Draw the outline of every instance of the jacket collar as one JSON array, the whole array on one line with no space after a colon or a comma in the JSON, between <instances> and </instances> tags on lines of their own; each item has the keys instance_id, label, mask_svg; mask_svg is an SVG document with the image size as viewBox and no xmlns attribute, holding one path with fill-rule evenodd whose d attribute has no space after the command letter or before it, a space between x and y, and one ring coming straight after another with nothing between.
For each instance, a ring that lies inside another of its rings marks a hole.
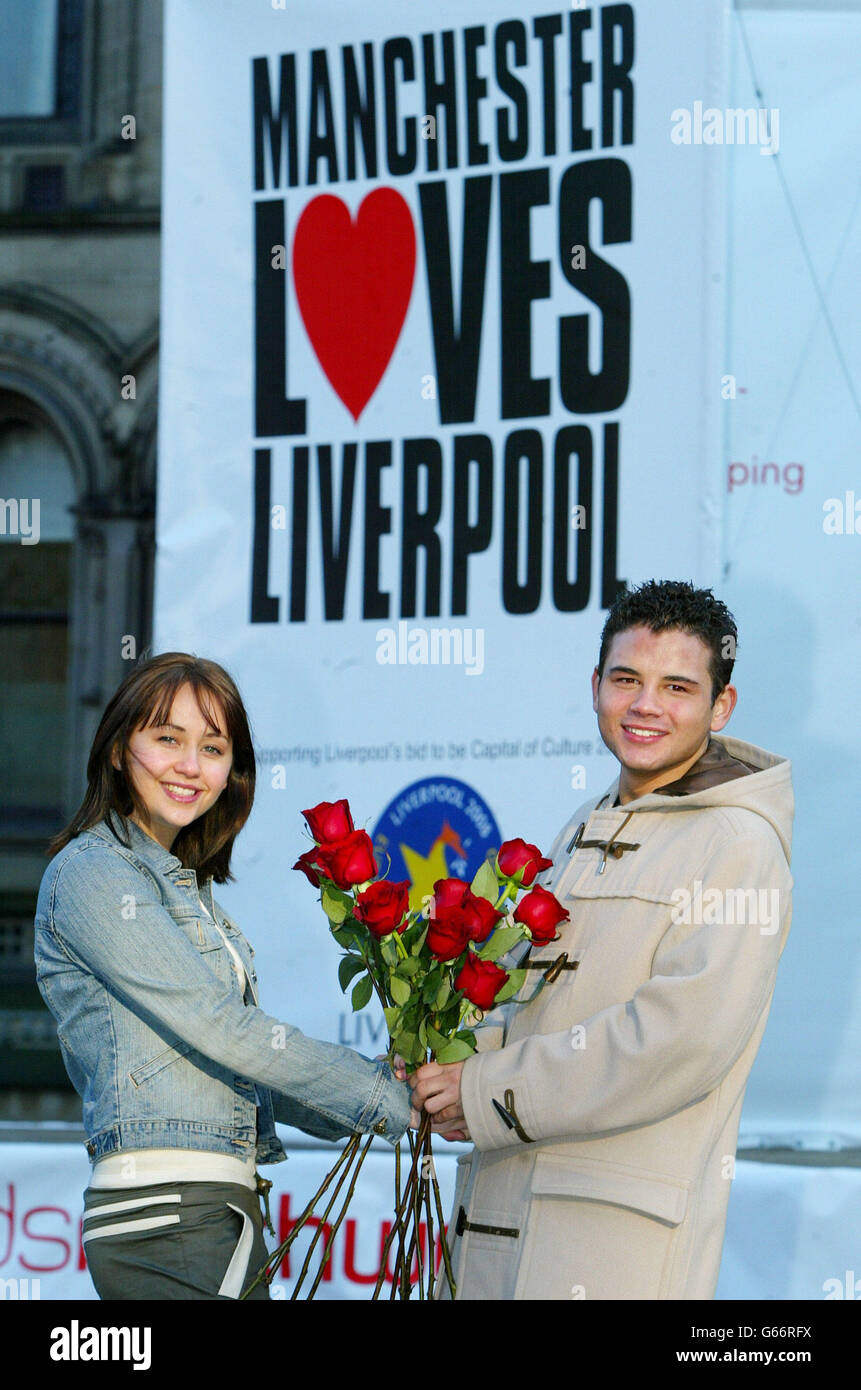
<instances>
[{"instance_id":1,"label":"jacket collar","mask_svg":"<svg viewBox=\"0 0 861 1390\"><path fill-rule=\"evenodd\" d=\"M729 751L724 740L710 736L706 749L700 757L683 776L675 781L658 787L646 795L681 797L758 772L762 769L752 762L741 758L738 754L745 751L754 751L751 746L734 741L735 755ZM615 804L619 794L621 778L619 774L607 793L597 803L596 809L623 810Z\"/></svg>"},{"instance_id":2,"label":"jacket collar","mask_svg":"<svg viewBox=\"0 0 861 1390\"><path fill-rule=\"evenodd\" d=\"M162 846L158 842L139 827L133 820L116 812L109 812L103 820L92 827L86 832L97 836L110 844L120 843L129 849L156 873L171 874L184 868L180 859Z\"/></svg>"}]
</instances>

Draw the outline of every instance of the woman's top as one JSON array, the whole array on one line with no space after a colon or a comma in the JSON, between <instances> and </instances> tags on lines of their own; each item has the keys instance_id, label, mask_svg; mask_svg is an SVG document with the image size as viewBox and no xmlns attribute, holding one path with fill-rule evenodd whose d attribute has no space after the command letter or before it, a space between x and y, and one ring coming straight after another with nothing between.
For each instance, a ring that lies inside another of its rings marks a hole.
<instances>
[{"instance_id":1,"label":"woman's top","mask_svg":"<svg viewBox=\"0 0 861 1390\"><path fill-rule=\"evenodd\" d=\"M260 1163L281 1161L286 1155L274 1127L276 1119L328 1140L356 1132L375 1132L395 1144L410 1121L409 1089L393 1079L386 1062L373 1062L346 1048L313 1039L259 1008L252 947L213 897L211 878L198 885L195 873L130 820L116 815L80 833L47 866L37 902L35 954L38 987L56 1022L66 1070L83 1100L83 1119L90 1159L145 1149L197 1150ZM246 977L244 994L234 952Z\"/></svg>"},{"instance_id":2,"label":"woman's top","mask_svg":"<svg viewBox=\"0 0 861 1390\"><path fill-rule=\"evenodd\" d=\"M89 1185L93 1189L124 1189L170 1182L235 1182L256 1191L255 1157L242 1160L228 1155L191 1149L150 1149L137 1151L129 1150L104 1156L93 1164Z\"/></svg>"},{"instance_id":3,"label":"woman's top","mask_svg":"<svg viewBox=\"0 0 861 1390\"><path fill-rule=\"evenodd\" d=\"M127 1186L145 1186L168 1182L236 1182L256 1191L255 1158L242 1159L195 1149L152 1149L109 1154L94 1161L89 1186L93 1189L121 1189ZM216 926L231 956L240 989L245 994L247 977L238 951L199 898L200 909Z\"/></svg>"}]
</instances>

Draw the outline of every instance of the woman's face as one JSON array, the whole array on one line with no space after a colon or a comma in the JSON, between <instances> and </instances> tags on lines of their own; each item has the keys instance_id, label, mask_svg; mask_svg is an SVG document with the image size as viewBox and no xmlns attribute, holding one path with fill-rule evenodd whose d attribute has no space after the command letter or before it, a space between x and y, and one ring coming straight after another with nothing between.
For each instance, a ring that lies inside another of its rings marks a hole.
<instances>
[{"instance_id":1,"label":"woman's face","mask_svg":"<svg viewBox=\"0 0 861 1390\"><path fill-rule=\"evenodd\" d=\"M169 851L179 831L207 812L219 797L227 783L232 763L232 740L227 735L223 708L214 698L210 701L217 728L211 725L200 709L191 685L182 685L177 692L164 725L145 727L134 732L128 743L128 764L135 790L146 808L146 823L140 821L135 813L131 818ZM119 767L119 757L115 749L112 760L115 767Z\"/></svg>"}]
</instances>

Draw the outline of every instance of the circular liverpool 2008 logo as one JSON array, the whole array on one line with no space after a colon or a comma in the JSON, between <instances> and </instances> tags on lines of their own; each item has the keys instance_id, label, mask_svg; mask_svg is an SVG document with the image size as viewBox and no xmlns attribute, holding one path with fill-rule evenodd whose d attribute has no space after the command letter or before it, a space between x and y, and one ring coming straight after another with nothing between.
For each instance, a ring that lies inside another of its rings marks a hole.
<instances>
[{"instance_id":1,"label":"circular liverpool 2008 logo","mask_svg":"<svg viewBox=\"0 0 861 1390\"><path fill-rule=\"evenodd\" d=\"M455 877L469 884L484 860L494 860L502 839L495 817L485 801L474 788L459 780L442 776L424 778L407 786L389 803L378 820L372 835L375 853L382 873L391 881L409 880L410 886L410 907L414 910L422 908L432 894L434 882L442 878Z\"/></svg>"}]
</instances>

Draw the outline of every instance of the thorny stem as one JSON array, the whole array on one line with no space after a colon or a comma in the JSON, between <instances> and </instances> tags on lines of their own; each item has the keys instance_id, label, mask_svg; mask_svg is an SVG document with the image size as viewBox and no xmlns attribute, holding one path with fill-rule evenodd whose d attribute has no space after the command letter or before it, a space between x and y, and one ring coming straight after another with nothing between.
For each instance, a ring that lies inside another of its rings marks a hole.
<instances>
[{"instance_id":1,"label":"thorny stem","mask_svg":"<svg viewBox=\"0 0 861 1390\"><path fill-rule=\"evenodd\" d=\"M405 1205L405 1211L414 1207L416 1185L418 1181L418 1167L426 1135L430 1125L430 1117L426 1112L422 1117L407 1184L408 1204ZM401 1297L405 1299L409 1298L409 1265L404 1271L404 1248L407 1228L401 1225L395 1268L395 1276L400 1271L402 1288ZM393 1281L393 1296L397 1281L397 1276Z\"/></svg>"},{"instance_id":2,"label":"thorny stem","mask_svg":"<svg viewBox=\"0 0 861 1390\"><path fill-rule=\"evenodd\" d=\"M333 1206L355 1158L356 1149L350 1161L346 1164L318 1223L317 1229L310 1244L295 1287L291 1296L291 1301L296 1300L309 1268L314 1249ZM321 1260L321 1270L327 1257L326 1253L330 1242L327 1241Z\"/></svg>"},{"instance_id":3,"label":"thorny stem","mask_svg":"<svg viewBox=\"0 0 861 1390\"><path fill-rule=\"evenodd\" d=\"M333 1180L338 1170L346 1160L351 1162L359 1143L360 1136L355 1134L345 1146L336 1162L326 1175L314 1195L293 1227L289 1235L273 1254L269 1255L266 1262L247 1289L240 1295L240 1299L246 1299L253 1289L265 1278L270 1285L284 1257L301 1230L313 1213L315 1205Z\"/></svg>"},{"instance_id":4,"label":"thorny stem","mask_svg":"<svg viewBox=\"0 0 861 1390\"><path fill-rule=\"evenodd\" d=\"M329 1259L333 1242L352 1199L360 1170L373 1141L373 1134L368 1136L367 1141L355 1166L342 1208L331 1228L330 1233L323 1250L319 1269L308 1295L308 1300L313 1299L315 1293L323 1276L326 1265Z\"/></svg>"},{"instance_id":5,"label":"thorny stem","mask_svg":"<svg viewBox=\"0 0 861 1390\"><path fill-rule=\"evenodd\" d=\"M432 1176L431 1180L440 1230L441 1249L446 1276L452 1300L456 1298L456 1284L454 1280L451 1265L444 1214L442 1209L441 1196L437 1179L434 1170L430 1169Z\"/></svg>"},{"instance_id":6,"label":"thorny stem","mask_svg":"<svg viewBox=\"0 0 861 1390\"><path fill-rule=\"evenodd\" d=\"M408 1132L412 1160L404 1192L395 1212L395 1221L384 1244L379 1272L372 1299L378 1299L387 1269L388 1255L396 1233L399 1237L399 1247L398 1262L401 1256L405 1235L403 1221L412 1199L412 1188L415 1182L417 1166L420 1149L414 1145L412 1133ZM401 1264L396 1263L395 1276L393 1280L391 1297L394 1298L397 1285L397 1274ZM425 1115L422 1120L423 1127L430 1122Z\"/></svg>"},{"instance_id":7,"label":"thorny stem","mask_svg":"<svg viewBox=\"0 0 861 1390\"><path fill-rule=\"evenodd\" d=\"M424 1193L427 1223L428 1249L428 1283L427 1296L429 1300L433 1299L435 1279L435 1248L433 1216L431 1202L431 1182L434 1172L433 1160L431 1144L431 1135L429 1131L427 1139L426 1151L428 1176L424 1182Z\"/></svg>"}]
</instances>

